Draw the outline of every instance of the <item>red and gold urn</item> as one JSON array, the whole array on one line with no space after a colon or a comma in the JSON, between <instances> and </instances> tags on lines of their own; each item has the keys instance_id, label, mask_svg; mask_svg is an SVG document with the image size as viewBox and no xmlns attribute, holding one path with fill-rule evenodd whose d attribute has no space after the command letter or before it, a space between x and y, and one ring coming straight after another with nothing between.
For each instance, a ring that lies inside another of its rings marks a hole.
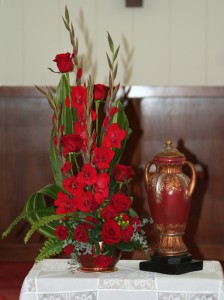
<instances>
[{"instance_id":1,"label":"red and gold urn","mask_svg":"<svg viewBox=\"0 0 224 300\"><path fill-rule=\"evenodd\" d=\"M159 240L150 261L140 263L140 269L170 274L179 274L194 270L198 270L202 268L201 262L192 262L192 258L182 238L184 234L190 209L191 198L196 182L196 173L194 165L186 160L184 155L173 147L171 139L167 139L164 148L155 156L153 160L147 163L145 169L144 178L147 192L148 200L152 218L159 232ZM191 171L191 178L182 172L182 165L187 165ZM155 165L156 168L153 174L151 165Z\"/></svg>"},{"instance_id":2,"label":"red and gold urn","mask_svg":"<svg viewBox=\"0 0 224 300\"><path fill-rule=\"evenodd\" d=\"M159 242L155 253L164 256L177 256L187 254L188 250L183 241L182 237L184 233L190 209L190 198L194 189L196 181L196 172L193 164L185 160L185 156L172 146L172 141L167 138L164 149L155 156L152 162L147 162L145 169L145 176L144 176L148 199L152 217L160 234ZM185 163L191 168L192 177L190 178L182 172L182 167ZM154 163L156 167L156 172L151 175L150 168Z\"/></svg>"}]
</instances>

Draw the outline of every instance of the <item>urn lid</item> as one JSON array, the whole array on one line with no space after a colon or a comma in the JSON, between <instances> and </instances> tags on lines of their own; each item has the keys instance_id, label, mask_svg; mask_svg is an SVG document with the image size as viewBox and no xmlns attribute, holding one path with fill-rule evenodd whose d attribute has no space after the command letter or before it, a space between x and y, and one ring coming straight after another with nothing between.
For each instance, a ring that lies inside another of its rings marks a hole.
<instances>
[{"instance_id":1,"label":"urn lid","mask_svg":"<svg viewBox=\"0 0 224 300\"><path fill-rule=\"evenodd\" d=\"M165 143L165 147L155 156L154 161L161 161L166 162L164 161L171 162L171 161L178 162L182 162L186 159L185 158L184 154L178 151L172 144L172 140L169 138L168 137Z\"/></svg>"}]
</instances>

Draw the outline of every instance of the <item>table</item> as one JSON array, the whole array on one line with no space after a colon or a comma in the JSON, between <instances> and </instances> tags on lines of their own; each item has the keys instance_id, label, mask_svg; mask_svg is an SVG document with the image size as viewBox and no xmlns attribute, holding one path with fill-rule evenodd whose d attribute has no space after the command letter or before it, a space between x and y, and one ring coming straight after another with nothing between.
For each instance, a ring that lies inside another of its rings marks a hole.
<instances>
[{"instance_id":1,"label":"table","mask_svg":"<svg viewBox=\"0 0 224 300\"><path fill-rule=\"evenodd\" d=\"M69 267L68 260L62 259L47 259L34 265L26 277L23 283L20 295L20 300L117 300L137 300L135 299L144 300L224 300L224 287L223 272L220 263L216 261L204 261L204 266L203 270L180 275L168 275L156 273L139 271L139 260L120 260L117 266L118 271L107 273L85 273L77 271L73 273L68 270Z\"/></svg>"}]
</instances>

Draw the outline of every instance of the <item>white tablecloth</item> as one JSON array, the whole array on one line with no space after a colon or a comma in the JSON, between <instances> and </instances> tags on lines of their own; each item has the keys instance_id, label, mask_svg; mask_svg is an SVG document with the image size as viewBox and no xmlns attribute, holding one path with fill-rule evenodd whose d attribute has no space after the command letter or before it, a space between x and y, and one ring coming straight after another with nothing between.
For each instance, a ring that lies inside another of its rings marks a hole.
<instances>
[{"instance_id":1,"label":"white tablecloth","mask_svg":"<svg viewBox=\"0 0 224 300\"><path fill-rule=\"evenodd\" d=\"M107 273L85 273L77 271L73 274L69 270L68 260L60 259L48 259L34 265L25 279L20 294L20 300L117 300L191 300L224 300L224 285L222 268L219 262L215 261L204 261L204 266L203 270L180 275L167 275L156 273L139 271L139 261L135 260L121 260L117 265L118 271Z\"/></svg>"}]
</instances>

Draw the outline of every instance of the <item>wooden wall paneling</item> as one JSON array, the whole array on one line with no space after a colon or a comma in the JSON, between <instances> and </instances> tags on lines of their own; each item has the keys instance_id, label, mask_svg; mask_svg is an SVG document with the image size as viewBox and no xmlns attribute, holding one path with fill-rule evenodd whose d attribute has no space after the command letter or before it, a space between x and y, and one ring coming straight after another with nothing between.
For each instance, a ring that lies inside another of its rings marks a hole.
<instances>
[{"instance_id":1,"label":"wooden wall paneling","mask_svg":"<svg viewBox=\"0 0 224 300\"><path fill-rule=\"evenodd\" d=\"M167 137L172 137L175 146L178 146L178 141L182 141L179 145L180 151L184 152L188 160L192 161L197 167L198 175L196 188L192 198L192 206L185 236L186 243L192 255L197 258L224 260L224 223L223 219L224 203L224 191L223 187L224 169L222 165L224 149L224 128L223 124L224 112L224 88L218 87L199 87L195 88L183 87L133 87L126 108L130 124L133 132L127 144L122 163L133 165L136 175L132 184L132 192L134 196L134 207L142 217L150 215L143 179L143 173L146 162L154 157L162 148ZM0 229L1 233L11 221L21 210L27 197L39 188L53 181L49 159L49 139L51 128L51 111L46 99L34 88L10 87L0 87L0 180L1 184L0 207ZM35 235L28 245L24 246L23 238L28 226L22 223L20 227L16 227L8 238L0 242L0 260L33 260L43 240L40 235ZM157 235L154 225L149 225L147 231L150 245L153 249L156 243ZM128 254L128 258L145 258L141 253Z\"/></svg>"}]
</instances>

